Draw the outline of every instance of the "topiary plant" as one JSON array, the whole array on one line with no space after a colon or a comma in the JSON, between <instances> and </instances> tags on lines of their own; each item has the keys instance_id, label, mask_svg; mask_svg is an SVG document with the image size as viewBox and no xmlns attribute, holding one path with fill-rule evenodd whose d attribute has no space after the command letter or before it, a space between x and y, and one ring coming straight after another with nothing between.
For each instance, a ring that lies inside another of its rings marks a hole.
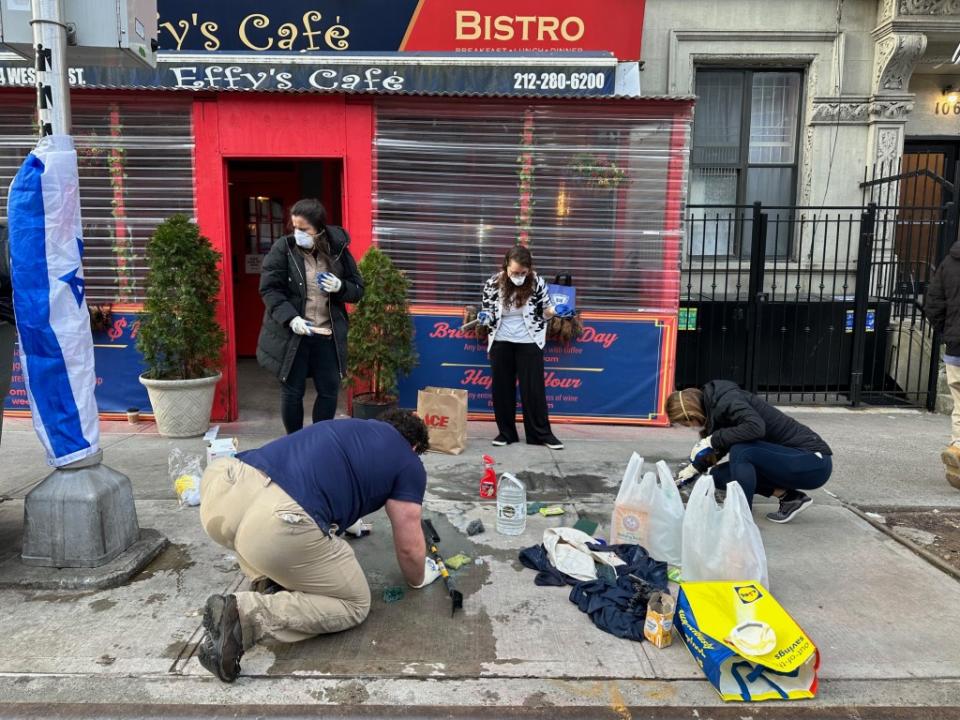
<instances>
[{"instance_id":1,"label":"topiary plant","mask_svg":"<svg viewBox=\"0 0 960 720\"><path fill-rule=\"evenodd\" d=\"M216 319L215 311L221 280L218 264L220 256L211 246L210 241L200 234L199 227L183 215L174 215L159 225L147 245L146 251L148 264L147 291L137 344L146 365L145 377L157 380L195 379L215 375L225 337Z\"/></svg>"},{"instance_id":2,"label":"topiary plant","mask_svg":"<svg viewBox=\"0 0 960 720\"><path fill-rule=\"evenodd\" d=\"M364 281L364 295L351 313L348 337L348 382L369 384L374 403L388 403L396 393L398 373L408 373L416 364L418 359L414 344L414 327L409 311L409 280L378 247L370 247L357 266Z\"/></svg>"}]
</instances>

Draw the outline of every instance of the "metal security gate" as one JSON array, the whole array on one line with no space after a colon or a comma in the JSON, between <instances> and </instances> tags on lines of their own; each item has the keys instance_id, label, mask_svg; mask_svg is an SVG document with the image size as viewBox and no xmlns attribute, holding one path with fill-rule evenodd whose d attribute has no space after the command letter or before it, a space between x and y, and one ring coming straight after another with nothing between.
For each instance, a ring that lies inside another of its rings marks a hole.
<instances>
[{"instance_id":1,"label":"metal security gate","mask_svg":"<svg viewBox=\"0 0 960 720\"><path fill-rule=\"evenodd\" d=\"M922 313L923 295L930 277L956 233L955 184L937 178L941 201L931 205L903 204L904 177L878 175L865 182L865 204L861 207L703 206L689 205L686 224L688 250L682 268L676 386L698 386L712 379L729 379L776 402L787 404L900 404L930 407L935 399L939 341ZM890 198L878 196L882 187Z\"/></svg>"}]
</instances>

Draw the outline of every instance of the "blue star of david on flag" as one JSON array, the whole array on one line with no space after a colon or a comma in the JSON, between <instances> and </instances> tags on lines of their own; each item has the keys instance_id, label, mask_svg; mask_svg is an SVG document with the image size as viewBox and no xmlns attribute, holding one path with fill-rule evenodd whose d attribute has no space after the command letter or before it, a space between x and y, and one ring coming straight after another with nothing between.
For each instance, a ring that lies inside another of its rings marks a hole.
<instances>
[{"instance_id":1,"label":"blue star of david on flag","mask_svg":"<svg viewBox=\"0 0 960 720\"><path fill-rule=\"evenodd\" d=\"M76 299L79 307L83 304L84 299L85 283L83 278L77 275L82 268L78 267L58 279L68 284Z\"/></svg>"}]
</instances>

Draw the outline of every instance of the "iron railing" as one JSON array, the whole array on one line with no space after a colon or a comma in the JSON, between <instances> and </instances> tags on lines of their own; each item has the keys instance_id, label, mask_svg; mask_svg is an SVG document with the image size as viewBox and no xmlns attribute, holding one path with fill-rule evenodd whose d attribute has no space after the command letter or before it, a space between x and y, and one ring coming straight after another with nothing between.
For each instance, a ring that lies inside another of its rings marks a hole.
<instances>
[{"instance_id":1,"label":"iron railing","mask_svg":"<svg viewBox=\"0 0 960 720\"><path fill-rule=\"evenodd\" d=\"M776 402L788 404L831 404L892 403L931 407L935 399L939 341L922 311L923 299L930 276L944 254L948 239L956 236L956 205L952 202L936 205L879 205L871 201L862 207L706 206L687 206L687 249L682 265L677 387L695 386L716 378L729 379Z\"/></svg>"}]
</instances>

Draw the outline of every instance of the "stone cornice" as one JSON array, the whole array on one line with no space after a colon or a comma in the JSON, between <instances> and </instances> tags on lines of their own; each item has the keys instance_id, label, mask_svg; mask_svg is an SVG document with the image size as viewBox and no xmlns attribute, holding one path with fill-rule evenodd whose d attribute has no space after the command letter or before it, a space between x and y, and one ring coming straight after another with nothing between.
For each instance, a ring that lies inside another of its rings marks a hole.
<instances>
[{"instance_id":1,"label":"stone cornice","mask_svg":"<svg viewBox=\"0 0 960 720\"><path fill-rule=\"evenodd\" d=\"M704 30L671 30L671 35L680 41L712 40L762 42L805 41L834 42L839 34L833 31L798 31L780 30L758 31Z\"/></svg>"},{"instance_id":2,"label":"stone cornice","mask_svg":"<svg viewBox=\"0 0 960 720\"><path fill-rule=\"evenodd\" d=\"M878 16L878 26L873 33L875 38L894 32L922 31L943 32L960 25L960 0L881 0Z\"/></svg>"},{"instance_id":3,"label":"stone cornice","mask_svg":"<svg viewBox=\"0 0 960 720\"><path fill-rule=\"evenodd\" d=\"M897 7L899 16L949 16L953 15L960 16L960 0L898 0Z\"/></svg>"}]
</instances>

